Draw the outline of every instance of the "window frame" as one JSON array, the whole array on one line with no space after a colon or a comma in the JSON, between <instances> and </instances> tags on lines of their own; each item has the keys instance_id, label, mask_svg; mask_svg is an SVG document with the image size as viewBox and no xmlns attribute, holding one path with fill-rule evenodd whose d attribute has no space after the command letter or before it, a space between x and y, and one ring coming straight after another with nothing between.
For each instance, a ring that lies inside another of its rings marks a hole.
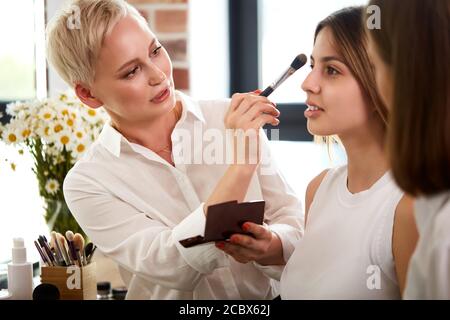
<instances>
[{"instance_id":1,"label":"window frame","mask_svg":"<svg viewBox=\"0 0 450 320\"><path fill-rule=\"evenodd\" d=\"M249 92L259 88L260 70L260 19L261 15L258 0L229 0L229 34L230 56L230 95L237 92ZM288 141L313 141L313 136L307 131L307 121L303 114L306 107L306 103L278 103L278 108L281 112L279 129L279 140ZM271 126L264 127L270 132Z\"/></svg>"}]
</instances>

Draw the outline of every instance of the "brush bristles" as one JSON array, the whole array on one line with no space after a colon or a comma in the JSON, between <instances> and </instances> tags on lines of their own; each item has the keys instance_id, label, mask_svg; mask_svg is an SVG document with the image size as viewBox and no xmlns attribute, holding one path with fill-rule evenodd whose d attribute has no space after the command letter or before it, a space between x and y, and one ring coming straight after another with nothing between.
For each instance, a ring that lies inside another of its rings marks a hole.
<instances>
[{"instance_id":1,"label":"brush bristles","mask_svg":"<svg viewBox=\"0 0 450 320\"><path fill-rule=\"evenodd\" d=\"M300 69L301 67L305 65L307 61L307 57L303 54L299 54L293 61L291 64L291 67L296 70Z\"/></svg>"},{"instance_id":2,"label":"brush bristles","mask_svg":"<svg viewBox=\"0 0 450 320\"><path fill-rule=\"evenodd\" d=\"M52 248L56 248L57 235L55 231L52 231L51 234L50 243L50 247Z\"/></svg>"},{"instance_id":3,"label":"brush bristles","mask_svg":"<svg viewBox=\"0 0 450 320\"><path fill-rule=\"evenodd\" d=\"M74 236L73 232L69 230L69 231L66 232L66 237L68 241L73 241Z\"/></svg>"},{"instance_id":4,"label":"brush bristles","mask_svg":"<svg viewBox=\"0 0 450 320\"><path fill-rule=\"evenodd\" d=\"M67 251L68 247L68 246L67 242L65 238L62 234L58 233L57 234L57 239L61 247Z\"/></svg>"},{"instance_id":5,"label":"brush bristles","mask_svg":"<svg viewBox=\"0 0 450 320\"><path fill-rule=\"evenodd\" d=\"M81 234L77 233L74 236L73 240L76 247L77 248L82 252L84 247L84 239Z\"/></svg>"}]
</instances>

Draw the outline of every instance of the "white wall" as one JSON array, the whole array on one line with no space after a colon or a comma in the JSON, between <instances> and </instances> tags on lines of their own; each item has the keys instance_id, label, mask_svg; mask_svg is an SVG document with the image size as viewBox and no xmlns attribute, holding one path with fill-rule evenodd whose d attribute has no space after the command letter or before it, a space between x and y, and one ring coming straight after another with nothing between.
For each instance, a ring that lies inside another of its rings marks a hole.
<instances>
[{"instance_id":1,"label":"white wall","mask_svg":"<svg viewBox=\"0 0 450 320\"><path fill-rule=\"evenodd\" d=\"M191 88L190 92L193 97L201 99L211 99L229 97L229 63L228 0L189 0L190 9L189 24L189 56L191 67L191 73L190 78Z\"/></svg>"},{"instance_id":2,"label":"white wall","mask_svg":"<svg viewBox=\"0 0 450 320\"><path fill-rule=\"evenodd\" d=\"M48 66L48 96L54 96L59 92L67 90L69 87L62 79L55 70L49 63ZM48 22L54 15L57 11L59 9L65 5L66 1L56 0L47 0L46 21Z\"/></svg>"}]
</instances>

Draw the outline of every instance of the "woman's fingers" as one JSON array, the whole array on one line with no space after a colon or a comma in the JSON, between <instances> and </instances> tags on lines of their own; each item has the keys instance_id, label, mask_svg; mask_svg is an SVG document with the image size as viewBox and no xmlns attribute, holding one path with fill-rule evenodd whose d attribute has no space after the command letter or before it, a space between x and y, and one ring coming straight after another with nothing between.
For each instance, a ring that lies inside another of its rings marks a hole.
<instances>
[{"instance_id":1,"label":"woman's fingers","mask_svg":"<svg viewBox=\"0 0 450 320\"><path fill-rule=\"evenodd\" d=\"M249 232L250 233L257 239L268 239L270 240L272 236L272 232L266 227L261 225L250 222L247 222L243 224L242 228L245 232Z\"/></svg>"},{"instance_id":2,"label":"woman's fingers","mask_svg":"<svg viewBox=\"0 0 450 320\"><path fill-rule=\"evenodd\" d=\"M245 98L246 98L247 94L238 93L234 93L236 94L233 94L231 101L230 109L229 110L230 112L234 112L240 105Z\"/></svg>"},{"instance_id":3,"label":"woman's fingers","mask_svg":"<svg viewBox=\"0 0 450 320\"><path fill-rule=\"evenodd\" d=\"M233 234L228 242L221 241L216 243L217 248L218 248L234 258L237 262L245 263L262 259L267 253L273 239L274 234L267 228L268 227L249 222L245 222L242 227L244 231L252 234L252 236L243 234Z\"/></svg>"},{"instance_id":4,"label":"woman's fingers","mask_svg":"<svg viewBox=\"0 0 450 320\"><path fill-rule=\"evenodd\" d=\"M258 117L263 114L268 114L273 116L274 117L278 117L280 114L279 110L275 108L272 104L262 103L259 103L255 104L248 110L244 116L251 120L252 121L256 119Z\"/></svg>"},{"instance_id":5,"label":"woman's fingers","mask_svg":"<svg viewBox=\"0 0 450 320\"><path fill-rule=\"evenodd\" d=\"M239 93L233 95L230 107L226 116L225 121L227 128L240 129L246 130L249 129L259 129L266 124L271 124L275 126L279 124L279 120L277 118L281 113L276 109L276 105L265 97L259 96L257 92L252 93L247 93L243 94Z\"/></svg>"},{"instance_id":6,"label":"woman's fingers","mask_svg":"<svg viewBox=\"0 0 450 320\"><path fill-rule=\"evenodd\" d=\"M266 114L262 114L254 120L252 122L252 127L255 128L260 128L264 126L266 124L270 124L274 126L276 126L281 122L277 118L271 115Z\"/></svg>"},{"instance_id":7,"label":"woman's fingers","mask_svg":"<svg viewBox=\"0 0 450 320\"><path fill-rule=\"evenodd\" d=\"M259 108L264 105L271 106L275 107L274 103L273 103L265 97L262 97L251 94L249 94L242 100L241 100L239 105L235 110L235 112L242 116L246 115L249 111L254 109L257 105L261 106Z\"/></svg>"}]
</instances>

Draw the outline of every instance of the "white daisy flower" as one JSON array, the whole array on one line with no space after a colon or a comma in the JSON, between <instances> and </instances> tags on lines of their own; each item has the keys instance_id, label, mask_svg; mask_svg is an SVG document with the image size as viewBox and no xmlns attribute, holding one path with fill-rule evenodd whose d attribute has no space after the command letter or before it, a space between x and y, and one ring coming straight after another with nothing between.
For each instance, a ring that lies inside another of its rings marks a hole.
<instances>
[{"instance_id":1,"label":"white daisy flower","mask_svg":"<svg viewBox=\"0 0 450 320\"><path fill-rule=\"evenodd\" d=\"M102 120L102 119L98 110L96 109L91 108L87 107L83 107L82 110L82 114L83 118L87 120L89 123L94 124L95 124Z\"/></svg>"},{"instance_id":2,"label":"white daisy flower","mask_svg":"<svg viewBox=\"0 0 450 320\"><path fill-rule=\"evenodd\" d=\"M21 111L28 110L29 108L29 107L25 102L21 101L16 101L18 102L15 102L7 104L6 109L6 113L11 116L17 116Z\"/></svg>"},{"instance_id":3,"label":"white daisy flower","mask_svg":"<svg viewBox=\"0 0 450 320\"><path fill-rule=\"evenodd\" d=\"M23 141L22 135L20 129L12 125L7 125L7 126L3 128L2 136L2 140L7 144L10 145L14 145L19 143Z\"/></svg>"},{"instance_id":4,"label":"white daisy flower","mask_svg":"<svg viewBox=\"0 0 450 320\"><path fill-rule=\"evenodd\" d=\"M76 124L76 120L75 119L70 117L71 116L69 116L64 119L64 121L66 126L70 128L74 128L75 124Z\"/></svg>"},{"instance_id":5,"label":"white daisy flower","mask_svg":"<svg viewBox=\"0 0 450 320\"><path fill-rule=\"evenodd\" d=\"M84 155L90 144L90 141L87 139L83 139L81 140L77 140L75 141L71 151L71 153L73 157L74 162L81 158Z\"/></svg>"},{"instance_id":6,"label":"white daisy flower","mask_svg":"<svg viewBox=\"0 0 450 320\"><path fill-rule=\"evenodd\" d=\"M60 106L58 112L59 110L59 116L60 114L63 118L70 117L71 108L68 106Z\"/></svg>"},{"instance_id":7,"label":"white daisy flower","mask_svg":"<svg viewBox=\"0 0 450 320\"><path fill-rule=\"evenodd\" d=\"M24 140L30 138L31 134L32 136L32 131L27 127L26 127L19 129L19 130L21 137L21 139Z\"/></svg>"},{"instance_id":8,"label":"white daisy flower","mask_svg":"<svg viewBox=\"0 0 450 320\"><path fill-rule=\"evenodd\" d=\"M75 120L79 118L79 110L78 110L74 108L72 108L72 110L70 112L70 118L74 119Z\"/></svg>"},{"instance_id":9,"label":"white daisy flower","mask_svg":"<svg viewBox=\"0 0 450 320\"><path fill-rule=\"evenodd\" d=\"M41 125L36 128L36 135L43 138L47 141L50 142L52 142L48 140L54 140L50 139L52 133L50 125Z\"/></svg>"},{"instance_id":10,"label":"white daisy flower","mask_svg":"<svg viewBox=\"0 0 450 320\"><path fill-rule=\"evenodd\" d=\"M55 134L55 146L60 150L62 150L65 146L68 151L72 149L72 145L74 141L73 136L71 131L67 130L62 130Z\"/></svg>"},{"instance_id":11,"label":"white daisy flower","mask_svg":"<svg viewBox=\"0 0 450 320\"><path fill-rule=\"evenodd\" d=\"M69 99L69 98L67 94L68 93L61 93L58 98L60 100L58 101L65 102Z\"/></svg>"},{"instance_id":12,"label":"white daisy flower","mask_svg":"<svg viewBox=\"0 0 450 320\"><path fill-rule=\"evenodd\" d=\"M45 186L45 190L51 195L53 195L57 193L60 187L58 181L54 179L48 179Z\"/></svg>"},{"instance_id":13,"label":"white daisy flower","mask_svg":"<svg viewBox=\"0 0 450 320\"><path fill-rule=\"evenodd\" d=\"M51 126L51 130L50 134L58 134L60 132L65 130L66 129L63 122L59 121L55 121Z\"/></svg>"},{"instance_id":14,"label":"white daisy flower","mask_svg":"<svg viewBox=\"0 0 450 320\"><path fill-rule=\"evenodd\" d=\"M80 128L82 127L78 127L74 129L73 133L76 139L79 140L83 140L87 138L88 138L88 134L86 130L87 129Z\"/></svg>"},{"instance_id":15,"label":"white daisy flower","mask_svg":"<svg viewBox=\"0 0 450 320\"><path fill-rule=\"evenodd\" d=\"M56 113L54 109L47 106L41 108L38 114L38 117L42 120L46 121L50 121L54 119L56 117Z\"/></svg>"}]
</instances>

